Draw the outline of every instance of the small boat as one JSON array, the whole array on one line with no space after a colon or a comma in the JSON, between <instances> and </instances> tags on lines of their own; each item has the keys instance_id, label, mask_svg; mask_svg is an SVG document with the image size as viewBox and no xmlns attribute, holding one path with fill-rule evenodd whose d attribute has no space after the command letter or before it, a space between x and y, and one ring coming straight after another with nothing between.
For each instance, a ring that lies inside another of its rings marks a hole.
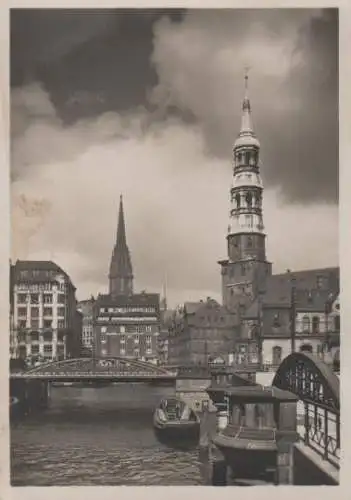
<instances>
[{"instance_id":1,"label":"small boat","mask_svg":"<svg viewBox=\"0 0 351 500\"><path fill-rule=\"evenodd\" d=\"M154 413L153 422L155 432L158 439L161 443L181 448L188 447L193 447L198 445L200 434L200 420L197 414L184 402L176 398L169 398L161 401L160 405L156 409Z\"/></svg>"},{"instance_id":2,"label":"small boat","mask_svg":"<svg viewBox=\"0 0 351 500\"><path fill-rule=\"evenodd\" d=\"M278 440L285 436L290 439L296 440L298 436L296 430L296 405L297 396L293 394L275 387L257 386L228 387L224 388L216 387L209 388L207 392L218 407L222 408L224 397L226 406L227 424L213 436L213 442L223 455L230 467L235 478L240 479L262 480L274 483L277 464Z\"/></svg>"}]
</instances>

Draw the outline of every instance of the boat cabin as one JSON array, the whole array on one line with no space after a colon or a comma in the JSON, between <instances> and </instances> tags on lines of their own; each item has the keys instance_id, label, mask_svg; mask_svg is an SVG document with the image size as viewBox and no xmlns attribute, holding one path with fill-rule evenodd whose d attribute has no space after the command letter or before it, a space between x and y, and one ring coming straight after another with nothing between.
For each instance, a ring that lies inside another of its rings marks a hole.
<instances>
[{"instance_id":1,"label":"boat cabin","mask_svg":"<svg viewBox=\"0 0 351 500\"><path fill-rule=\"evenodd\" d=\"M266 387L258 385L253 386L231 387L210 387L207 392L212 400L219 410L226 412L227 420L227 424L232 427L261 430L266 429L281 431L296 431L296 403L298 399L296 395L272 386Z\"/></svg>"}]
</instances>

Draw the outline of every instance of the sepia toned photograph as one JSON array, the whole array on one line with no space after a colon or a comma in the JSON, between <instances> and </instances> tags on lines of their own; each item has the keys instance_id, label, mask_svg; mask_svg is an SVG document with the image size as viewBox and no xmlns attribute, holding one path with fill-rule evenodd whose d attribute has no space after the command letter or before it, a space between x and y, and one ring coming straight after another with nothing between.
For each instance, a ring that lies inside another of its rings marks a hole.
<instances>
[{"instance_id":1,"label":"sepia toned photograph","mask_svg":"<svg viewBox=\"0 0 351 500\"><path fill-rule=\"evenodd\" d=\"M10 9L10 122L11 228L9 356L10 486L200 486L339 485L340 455L340 394L339 135L338 9L201 9L63 9Z\"/></svg>"}]
</instances>

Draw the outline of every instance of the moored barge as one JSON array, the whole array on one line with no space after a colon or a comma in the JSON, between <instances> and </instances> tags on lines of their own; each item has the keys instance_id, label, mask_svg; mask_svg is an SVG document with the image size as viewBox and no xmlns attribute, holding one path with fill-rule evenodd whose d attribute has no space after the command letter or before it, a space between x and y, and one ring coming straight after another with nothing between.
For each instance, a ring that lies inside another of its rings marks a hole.
<instances>
[{"instance_id":1,"label":"moored barge","mask_svg":"<svg viewBox=\"0 0 351 500\"><path fill-rule=\"evenodd\" d=\"M192 447L198 445L200 434L200 420L198 416L186 403L179 399L175 398L169 398L161 401L160 405L155 409L153 420L154 429L157 437L160 442L175 447Z\"/></svg>"}]
</instances>

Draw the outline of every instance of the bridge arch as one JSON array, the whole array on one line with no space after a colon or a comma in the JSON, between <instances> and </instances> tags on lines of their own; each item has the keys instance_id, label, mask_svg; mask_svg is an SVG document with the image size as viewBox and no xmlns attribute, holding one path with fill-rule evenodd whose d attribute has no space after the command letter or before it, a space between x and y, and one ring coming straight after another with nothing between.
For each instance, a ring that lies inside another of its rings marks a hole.
<instances>
[{"instance_id":1,"label":"bridge arch","mask_svg":"<svg viewBox=\"0 0 351 500\"><path fill-rule=\"evenodd\" d=\"M135 373L145 373L157 375L170 375L170 372L164 368L147 362L133 359L129 359L121 357L103 357L99 358L72 358L58 361L54 361L31 368L24 373L29 374L40 374L44 375L64 373L73 375L76 374L90 372L90 373L101 374L108 372L119 372L132 374Z\"/></svg>"},{"instance_id":2,"label":"bridge arch","mask_svg":"<svg viewBox=\"0 0 351 500\"><path fill-rule=\"evenodd\" d=\"M340 452L340 383L338 378L328 365L310 353L305 351L292 353L282 361L276 372L272 385L284 390L290 391L298 396L300 401L298 405L298 431L306 444L322 455L324 459L328 460L338 467Z\"/></svg>"}]
</instances>

